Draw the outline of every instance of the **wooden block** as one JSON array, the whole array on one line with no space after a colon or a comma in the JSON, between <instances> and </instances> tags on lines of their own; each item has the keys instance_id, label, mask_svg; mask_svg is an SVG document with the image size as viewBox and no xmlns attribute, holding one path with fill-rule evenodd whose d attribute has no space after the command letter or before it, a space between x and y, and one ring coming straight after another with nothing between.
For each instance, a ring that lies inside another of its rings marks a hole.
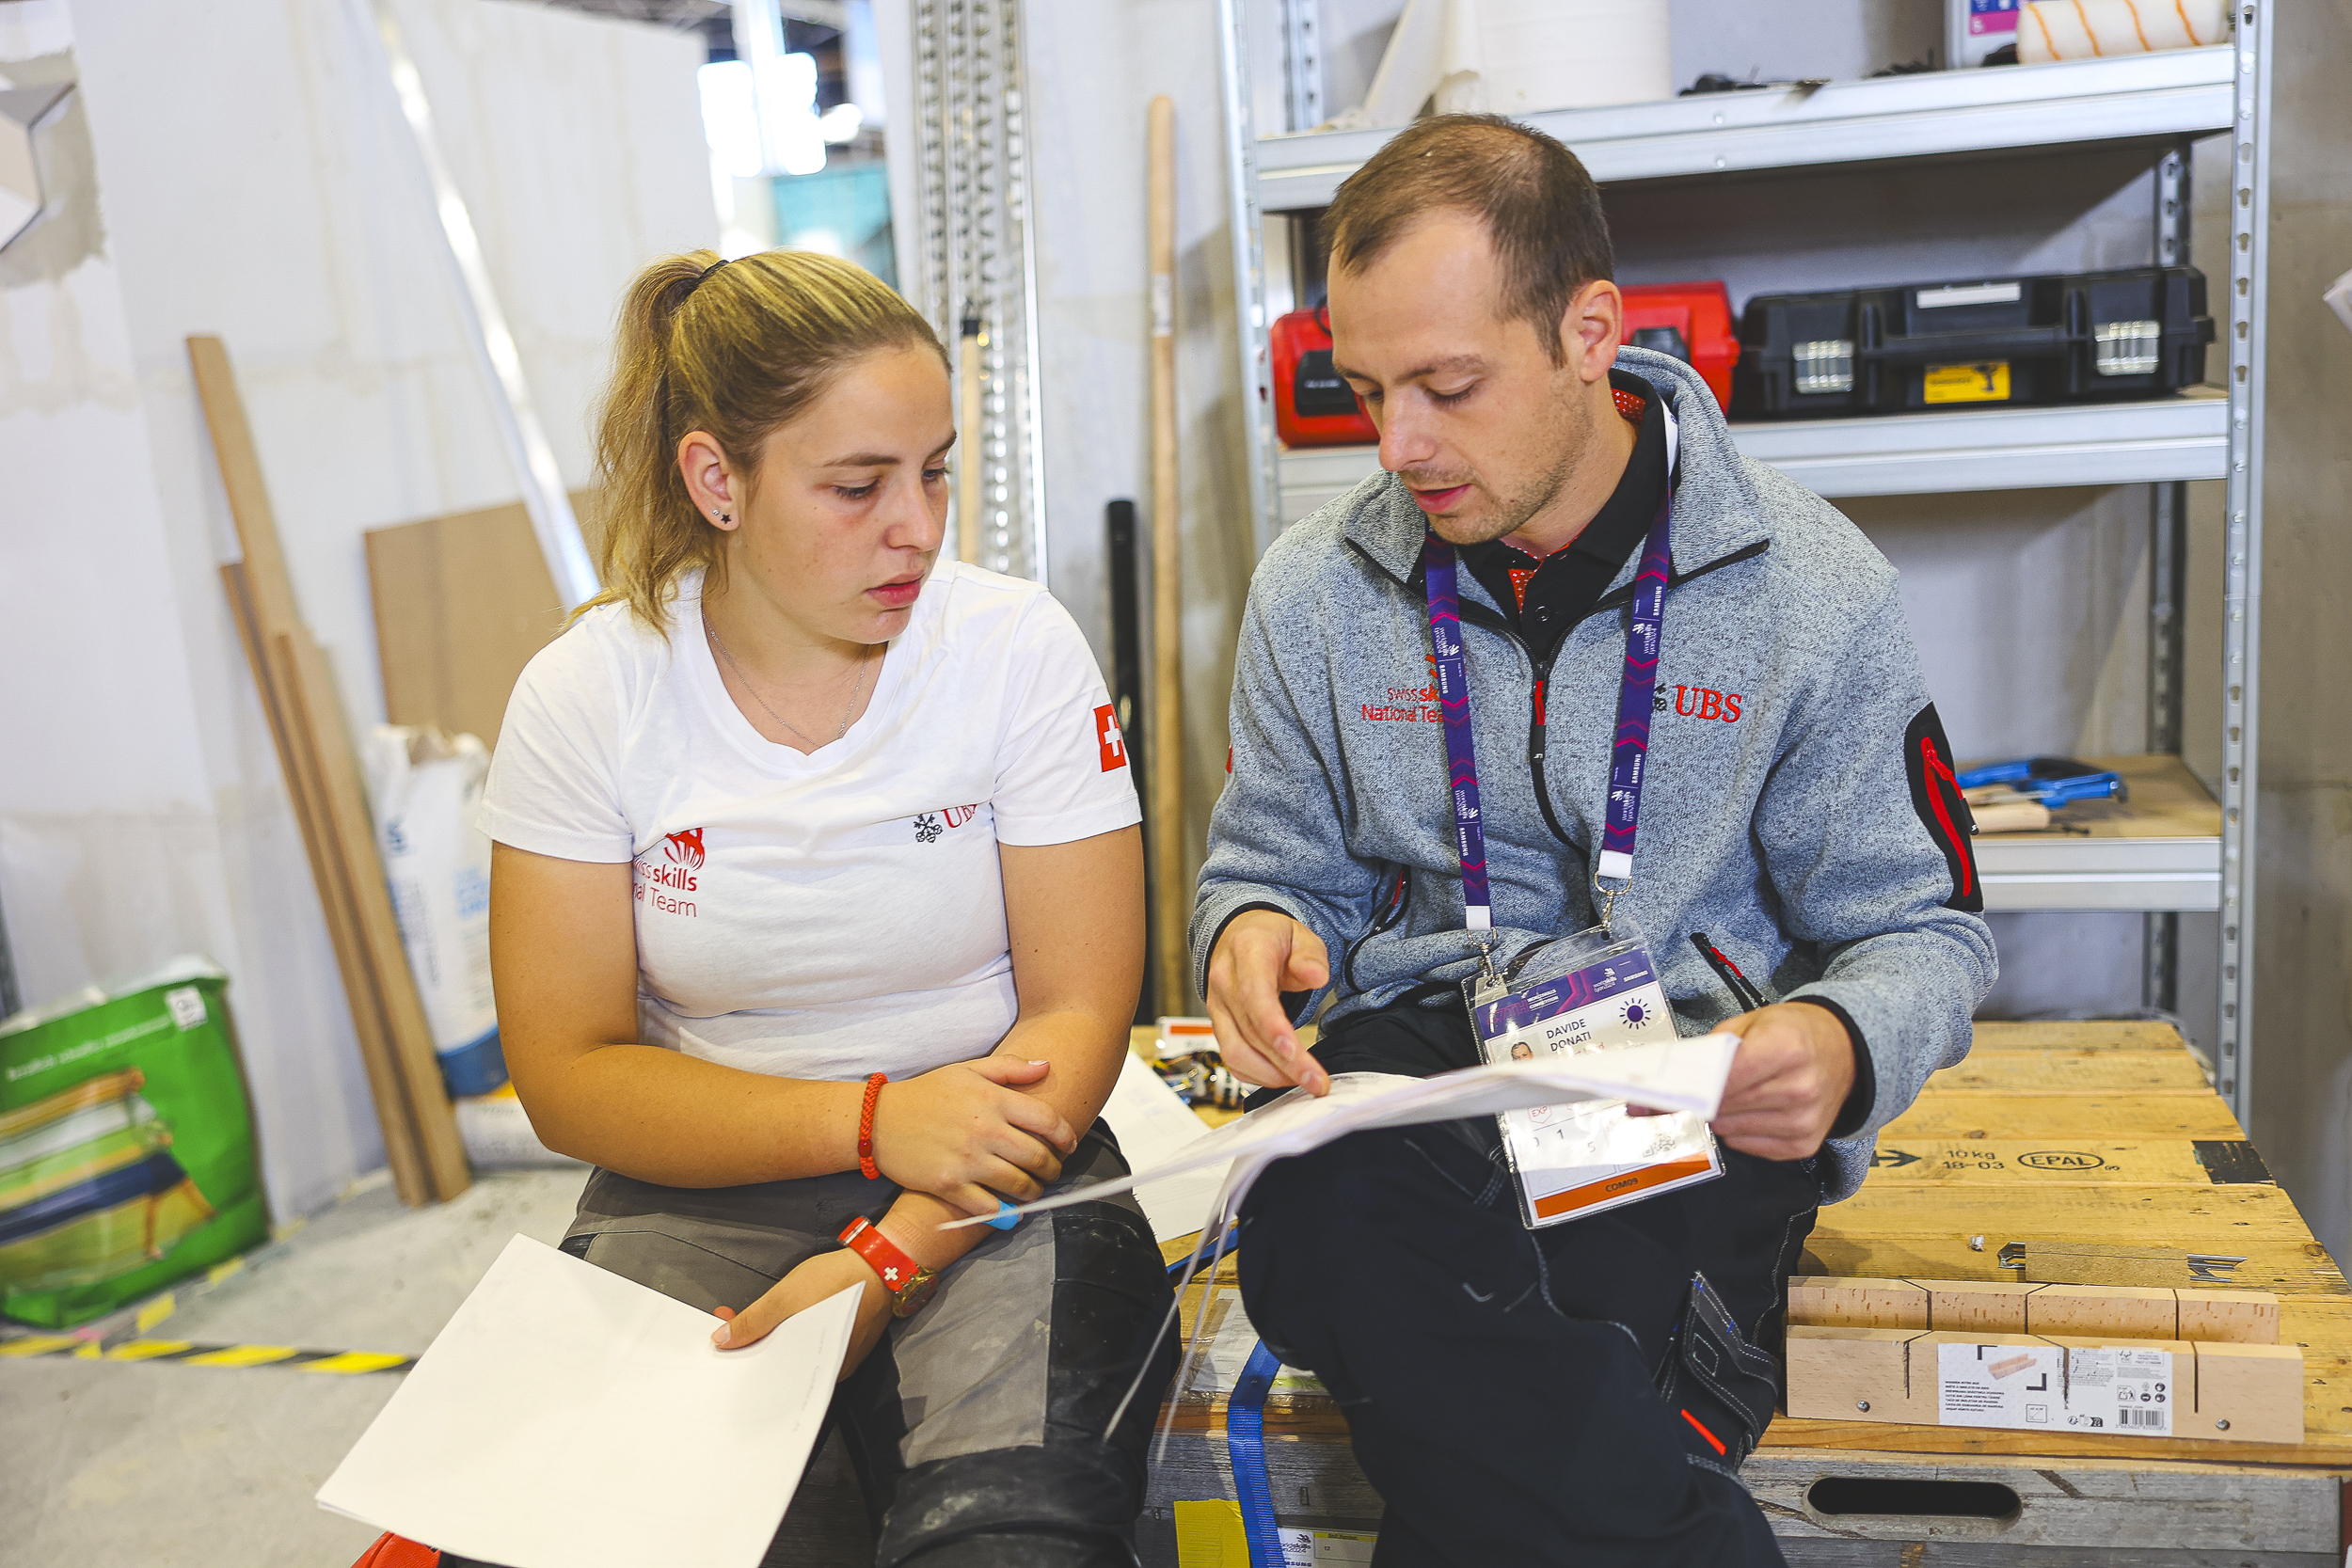
<instances>
[{"instance_id":1,"label":"wooden block","mask_svg":"<svg viewBox=\"0 0 2352 1568\"><path fill-rule=\"evenodd\" d=\"M1793 1324L1924 1331L1930 1327L1928 1293L1923 1288L1908 1280L1796 1275L1788 1281L1788 1321Z\"/></svg>"},{"instance_id":2,"label":"wooden block","mask_svg":"<svg viewBox=\"0 0 2352 1568\"><path fill-rule=\"evenodd\" d=\"M2304 1440L2304 1366L2301 1347L2201 1342L2196 1345L2197 1416L2185 1435L2218 1441L2297 1444Z\"/></svg>"},{"instance_id":3,"label":"wooden block","mask_svg":"<svg viewBox=\"0 0 2352 1568\"><path fill-rule=\"evenodd\" d=\"M1788 1413L1791 1417L1821 1419L1935 1423L1936 1410L1932 1380L1926 1385L1924 1410L1912 1387L1906 1347L1918 1334L1916 1330L1790 1324L1785 1347Z\"/></svg>"},{"instance_id":4,"label":"wooden block","mask_svg":"<svg viewBox=\"0 0 2352 1568\"><path fill-rule=\"evenodd\" d=\"M2178 1337L2178 1308L2172 1290L2163 1288L2048 1284L2027 1297L2027 1331L2046 1337L2065 1335L2170 1340Z\"/></svg>"},{"instance_id":5,"label":"wooden block","mask_svg":"<svg viewBox=\"0 0 2352 1568\"><path fill-rule=\"evenodd\" d=\"M2279 1342L2280 1296L2270 1291L2198 1289L2177 1289L2178 1338L2189 1340L2273 1346Z\"/></svg>"},{"instance_id":6,"label":"wooden block","mask_svg":"<svg viewBox=\"0 0 2352 1568\"><path fill-rule=\"evenodd\" d=\"M1919 1279L1912 1281L1929 1293L1930 1328L1934 1331L1985 1335L2026 1334L2028 1317L2026 1299L2040 1287L2006 1281L1968 1281Z\"/></svg>"}]
</instances>

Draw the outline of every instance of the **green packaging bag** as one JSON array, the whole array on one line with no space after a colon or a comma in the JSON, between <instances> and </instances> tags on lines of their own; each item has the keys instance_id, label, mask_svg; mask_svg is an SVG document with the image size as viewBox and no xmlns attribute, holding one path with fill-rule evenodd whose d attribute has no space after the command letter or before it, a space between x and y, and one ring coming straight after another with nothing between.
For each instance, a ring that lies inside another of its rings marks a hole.
<instances>
[{"instance_id":1,"label":"green packaging bag","mask_svg":"<svg viewBox=\"0 0 2352 1568\"><path fill-rule=\"evenodd\" d=\"M90 990L0 1022L0 1313L28 1323L56 1328L97 1317L257 1245L267 1234L251 1118L225 999L226 974L202 958L183 958L111 990Z\"/></svg>"}]
</instances>

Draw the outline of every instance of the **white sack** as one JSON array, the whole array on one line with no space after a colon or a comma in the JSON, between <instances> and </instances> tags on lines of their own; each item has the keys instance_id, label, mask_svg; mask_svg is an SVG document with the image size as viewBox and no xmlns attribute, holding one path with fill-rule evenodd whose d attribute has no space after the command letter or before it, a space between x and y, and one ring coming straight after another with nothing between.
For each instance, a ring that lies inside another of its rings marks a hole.
<instances>
[{"instance_id":1,"label":"white sack","mask_svg":"<svg viewBox=\"0 0 2352 1568\"><path fill-rule=\"evenodd\" d=\"M474 1043L496 1028L487 934L491 841L474 824L489 758L487 749L470 734L452 736L436 728L380 725L372 734L362 754L380 851L409 965L416 978L437 1052L445 1053Z\"/></svg>"}]
</instances>

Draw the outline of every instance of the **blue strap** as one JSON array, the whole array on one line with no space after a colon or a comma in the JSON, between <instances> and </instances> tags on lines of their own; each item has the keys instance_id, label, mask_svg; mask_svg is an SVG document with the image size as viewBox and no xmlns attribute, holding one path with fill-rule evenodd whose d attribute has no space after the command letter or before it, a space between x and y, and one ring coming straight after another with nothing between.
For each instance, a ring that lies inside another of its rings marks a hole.
<instances>
[{"instance_id":1,"label":"blue strap","mask_svg":"<svg viewBox=\"0 0 2352 1568\"><path fill-rule=\"evenodd\" d=\"M1283 1568L1283 1556L1271 1496L1263 1448L1263 1402L1281 1364L1279 1357L1261 1340L1255 1347L1229 1400L1226 1418L1229 1452L1252 1568Z\"/></svg>"}]
</instances>

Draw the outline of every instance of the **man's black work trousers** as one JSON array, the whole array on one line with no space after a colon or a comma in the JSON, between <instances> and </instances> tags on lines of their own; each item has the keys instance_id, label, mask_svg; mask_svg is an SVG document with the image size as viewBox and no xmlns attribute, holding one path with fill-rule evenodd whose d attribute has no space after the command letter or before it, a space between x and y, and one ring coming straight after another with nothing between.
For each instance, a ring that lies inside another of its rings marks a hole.
<instances>
[{"instance_id":1,"label":"man's black work trousers","mask_svg":"<svg viewBox=\"0 0 2352 1568\"><path fill-rule=\"evenodd\" d=\"M1784 1562L1761 1513L1736 1476L1772 1415L1785 1282L1813 1225L1820 1192L1809 1162L1772 1164L1725 1148L1724 1178L1543 1230L1528 1230L1492 1118L1359 1133L1266 1170L1244 1208L1239 1263L1247 1312L1284 1362L1313 1370L1345 1409L1359 1463L1387 1504L1375 1560L1382 1568L1572 1564L1579 1568L1749 1568ZM1429 1070L1471 1060L1468 1020L1455 1006L1397 1006L1346 1020L1317 1050L1330 1069Z\"/></svg>"}]
</instances>

